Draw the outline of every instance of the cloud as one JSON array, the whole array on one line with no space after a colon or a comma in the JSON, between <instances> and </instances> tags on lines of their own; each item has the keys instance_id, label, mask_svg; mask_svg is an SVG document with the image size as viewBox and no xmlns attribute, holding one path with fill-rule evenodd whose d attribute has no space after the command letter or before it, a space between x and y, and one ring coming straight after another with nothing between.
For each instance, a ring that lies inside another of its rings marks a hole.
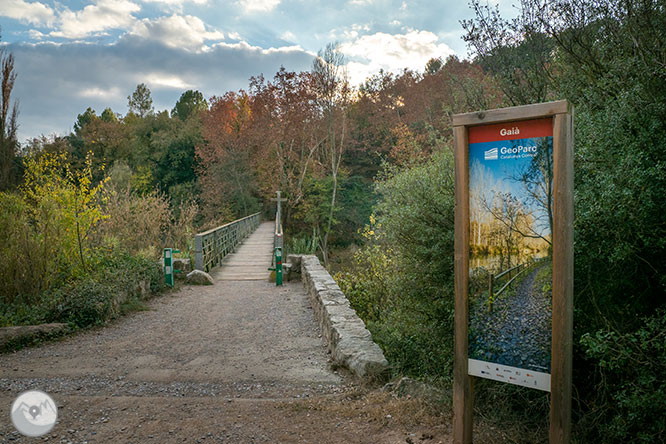
<instances>
[{"instance_id":1,"label":"cloud","mask_svg":"<svg viewBox=\"0 0 666 444\"><path fill-rule=\"evenodd\" d=\"M380 32L369 35L365 35L354 40L342 44L340 50L349 58L348 69L351 80L355 84L362 83L368 76L377 72L381 69L391 72L398 72L405 68L416 70L422 70L429 59L436 57L444 58L455 52L445 43L439 43L437 35L428 31L419 31L413 30L403 34L389 34Z\"/></svg>"},{"instance_id":2,"label":"cloud","mask_svg":"<svg viewBox=\"0 0 666 444\"><path fill-rule=\"evenodd\" d=\"M267 49L249 45L244 42L212 45L209 51L195 52L168 46L158 41L146 39L136 35L128 34L112 45L96 45L68 42L61 44L10 44L8 50L15 54L18 77L12 96L20 101L19 140L44 134L63 134L70 131L77 115L90 106L100 112L107 107L123 114L127 112L127 96L134 91L138 83L144 82L151 88L155 109L172 109L184 89L197 89L207 97L248 87L248 78L263 73L269 79L283 66L288 70L300 71L309 69L313 58L312 54L293 46Z\"/></svg>"},{"instance_id":3,"label":"cloud","mask_svg":"<svg viewBox=\"0 0 666 444\"><path fill-rule=\"evenodd\" d=\"M184 81L183 79L176 75L168 74L161 74L154 73L145 76L145 80L149 87L158 88L172 88L180 90L188 89L192 88L193 85Z\"/></svg>"},{"instance_id":4,"label":"cloud","mask_svg":"<svg viewBox=\"0 0 666 444\"><path fill-rule=\"evenodd\" d=\"M34 25L51 24L55 18L55 15L53 9L39 2L35 2L29 3L23 0L3 0L0 3L0 16L3 16L18 20L25 23L29 23Z\"/></svg>"},{"instance_id":5,"label":"cloud","mask_svg":"<svg viewBox=\"0 0 666 444\"><path fill-rule=\"evenodd\" d=\"M136 19L132 14L137 12L141 9L139 5L128 0L97 0L96 4L86 6L83 10L74 12L68 9L60 13L59 20L59 31L53 31L50 35L54 37L60 37L70 39L76 39L83 38L95 33L109 29L126 29L132 25Z\"/></svg>"},{"instance_id":6,"label":"cloud","mask_svg":"<svg viewBox=\"0 0 666 444\"><path fill-rule=\"evenodd\" d=\"M201 5L208 3L208 0L142 0L142 2L147 3L154 3L172 6L181 6L186 3L192 3Z\"/></svg>"},{"instance_id":7,"label":"cloud","mask_svg":"<svg viewBox=\"0 0 666 444\"><path fill-rule=\"evenodd\" d=\"M205 45L205 41L218 41L224 39L224 34L216 30L208 30L204 22L197 17L188 15L182 16L175 14L169 17L162 17L154 20L144 19L136 23L131 33L147 39L158 41L170 47L178 47L193 51L201 51L207 49Z\"/></svg>"},{"instance_id":8,"label":"cloud","mask_svg":"<svg viewBox=\"0 0 666 444\"><path fill-rule=\"evenodd\" d=\"M203 5L207 4L210 0L139 0L146 4L153 4L158 6L161 10L166 11L177 12L182 13L184 5L188 3L199 5Z\"/></svg>"},{"instance_id":9,"label":"cloud","mask_svg":"<svg viewBox=\"0 0 666 444\"><path fill-rule=\"evenodd\" d=\"M239 4L243 9L246 13L261 12L269 12L276 8L281 2L281 0L239 0Z\"/></svg>"},{"instance_id":10,"label":"cloud","mask_svg":"<svg viewBox=\"0 0 666 444\"><path fill-rule=\"evenodd\" d=\"M296 36L290 31L284 31L280 36L281 39L287 41L294 41L296 40Z\"/></svg>"},{"instance_id":11,"label":"cloud","mask_svg":"<svg viewBox=\"0 0 666 444\"><path fill-rule=\"evenodd\" d=\"M98 87L93 87L87 88L81 90L78 95L81 97L88 98L110 100L117 96L121 93L119 88L115 87L107 89L103 89Z\"/></svg>"}]
</instances>

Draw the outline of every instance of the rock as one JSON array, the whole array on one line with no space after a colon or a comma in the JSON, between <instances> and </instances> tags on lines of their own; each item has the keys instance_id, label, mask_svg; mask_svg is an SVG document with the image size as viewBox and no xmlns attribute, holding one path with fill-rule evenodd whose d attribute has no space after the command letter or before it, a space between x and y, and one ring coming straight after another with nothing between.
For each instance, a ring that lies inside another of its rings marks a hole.
<instances>
[{"instance_id":1,"label":"rock","mask_svg":"<svg viewBox=\"0 0 666 444\"><path fill-rule=\"evenodd\" d=\"M57 334L65 331L68 327L68 325L64 323L49 323L40 325L20 326L6 327L0 328L0 349L10 342L21 339L28 339L40 336L47 336Z\"/></svg>"},{"instance_id":2,"label":"rock","mask_svg":"<svg viewBox=\"0 0 666 444\"><path fill-rule=\"evenodd\" d=\"M188 272L192 271L191 263L189 258L173 258L173 269L176 270L180 270L180 273L185 274L190 273ZM178 273L175 274L178 275Z\"/></svg>"},{"instance_id":3,"label":"rock","mask_svg":"<svg viewBox=\"0 0 666 444\"><path fill-rule=\"evenodd\" d=\"M213 285L214 281L212 277L207 273L201 270L194 270L188 274L186 278L189 284L200 285Z\"/></svg>"}]
</instances>

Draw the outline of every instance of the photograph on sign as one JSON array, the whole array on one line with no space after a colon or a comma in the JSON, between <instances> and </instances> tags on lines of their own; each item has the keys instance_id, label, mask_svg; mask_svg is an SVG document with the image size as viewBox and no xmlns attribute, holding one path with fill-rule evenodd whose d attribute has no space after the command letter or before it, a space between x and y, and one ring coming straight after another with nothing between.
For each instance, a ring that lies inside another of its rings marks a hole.
<instances>
[{"instance_id":1,"label":"photograph on sign","mask_svg":"<svg viewBox=\"0 0 666 444\"><path fill-rule=\"evenodd\" d=\"M469 128L469 287L468 371L470 375L550 391L551 341L552 321L553 131L552 117L501 124L486 125Z\"/></svg>"}]
</instances>

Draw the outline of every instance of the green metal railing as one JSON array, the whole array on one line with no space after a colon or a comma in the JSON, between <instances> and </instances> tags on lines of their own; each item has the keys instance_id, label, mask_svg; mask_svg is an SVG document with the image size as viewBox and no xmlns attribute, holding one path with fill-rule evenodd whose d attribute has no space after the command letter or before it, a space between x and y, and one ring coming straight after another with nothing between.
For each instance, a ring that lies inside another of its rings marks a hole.
<instances>
[{"instance_id":1,"label":"green metal railing","mask_svg":"<svg viewBox=\"0 0 666 444\"><path fill-rule=\"evenodd\" d=\"M220 265L225 256L234 251L236 246L252 233L258 226L260 222L260 212L195 235L194 242L194 249L195 269L208 272L213 267Z\"/></svg>"}]
</instances>

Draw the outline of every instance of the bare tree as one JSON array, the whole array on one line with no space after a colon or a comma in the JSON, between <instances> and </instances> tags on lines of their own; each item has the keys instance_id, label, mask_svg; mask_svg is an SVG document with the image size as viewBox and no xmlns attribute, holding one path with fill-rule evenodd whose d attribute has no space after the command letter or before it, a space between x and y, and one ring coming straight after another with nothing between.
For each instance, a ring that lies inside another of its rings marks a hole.
<instances>
[{"instance_id":1,"label":"bare tree","mask_svg":"<svg viewBox=\"0 0 666 444\"><path fill-rule=\"evenodd\" d=\"M338 43L329 43L324 50L320 50L313 63L312 73L317 94L317 100L323 117L326 130L322 153L322 160L328 165L333 183L328 217L321 237L320 246L325 264L328 265L328 237L332 227L336 210L339 174L343 154L345 150L348 108L351 101L351 91L345 64L345 59Z\"/></svg>"}]
</instances>

